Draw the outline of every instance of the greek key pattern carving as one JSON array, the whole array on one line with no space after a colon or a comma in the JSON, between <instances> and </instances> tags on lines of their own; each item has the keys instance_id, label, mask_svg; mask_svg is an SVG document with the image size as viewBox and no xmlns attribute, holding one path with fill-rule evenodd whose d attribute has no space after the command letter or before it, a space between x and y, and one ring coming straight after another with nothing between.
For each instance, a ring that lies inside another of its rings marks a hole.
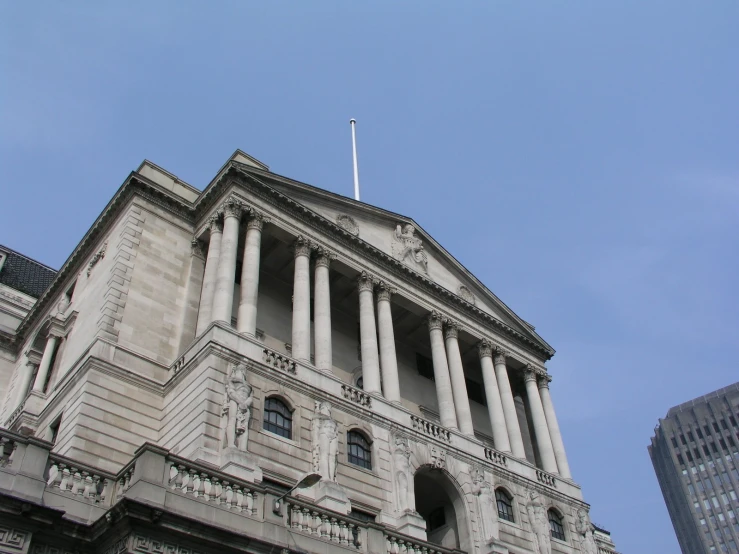
<instances>
[{"instance_id":1,"label":"greek key pattern carving","mask_svg":"<svg viewBox=\"0 0 739 554\"><path fill-rule=\"evenodd\" d=\"M129 537L127 536L115 542L109 547L102 552L102 554L122 554L127 551Z\"/></svg>"},{"instance_id":2,"label":"greek key pattern carving","mask_svg":"<svg viewBox=\"0 0 739 554\"><path fill-rule=\"evenodd\" d=\"M30 533L16 529L3 526L0 526L0 546L6 549L15 550L19 552L24 551L26 544L30 539Z\"/></svg>"},{"instance_id":3,"label":"greek key pattern carving","mask_svg":"<svg viewBox=\"0 0 739 554\"><path fill-rule=\"evenodd\" d=\"M34 544L31 550L32 554L74 554L74 552L69 550L64 549L59 547L45 544Z\"/></svg>"},{"instance_id":4,"label":"greek key pattern carving","mask_svg":"<svg viewBox=\"0 0 739 554\"><path fill-rule=\"evenodd\" d=\"M197 550L184 546L173 543L158 540L140 535L134 535L131 540L131 551L146 554L205 554L204 551Z\"/></svg>"}]
</instances>

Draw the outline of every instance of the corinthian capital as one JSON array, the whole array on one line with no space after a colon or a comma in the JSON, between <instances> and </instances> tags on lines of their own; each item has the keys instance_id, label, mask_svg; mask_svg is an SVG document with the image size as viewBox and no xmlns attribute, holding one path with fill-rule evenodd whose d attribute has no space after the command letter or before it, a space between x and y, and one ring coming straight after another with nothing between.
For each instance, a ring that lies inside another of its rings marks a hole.
<instances>
[{"instance_id":1,"label":"corinthian capital","mask_svg":"<svg viewBox=\"0 0 739 554\"><path fill-rule=\"evenodd\" d=\"M377 301L390 301L391 297L397 290L384 281L379 281L377 284Z\"/></svg>"},{"instance_id":2,"label":"corinthian capital","mask_svg":"<svg viewBox=\"0 0 739 554\"><path fill-rule=\"evenodd\" d=\"M375 279L371 275L365 271L362 271L358 278L358 289L360 293L363 292L368 291L372 292L373 291Z\"/></svg>"},{"instance_id":3,"label":"corinthian capital","mask_svg":"<svg viewBox=\"0 0 739 554\"><path fill-rule=\"evenodd\" d=\"M451 319L446 319L445 322L444 333L445 339L451 338L456 339L458 338L459 330L459 324Z\"/></svg>"},{"instance_id":4,"label":"corinthian capital","mask_svg":"<svg viewBox=\"0 0 739 554\"><path fill-rule=\"evenodd\" d=\"M329 267L332 260L337 259L334 253L323 247L317 247L316 250L316 267Z\"/></svg>"},{"instance_id":5,"label":"corinthian capital","mask_svg":"<svg viewBox=\"0 0 739 554\"><path fill-rule=\"evenodd\" d=\"M480 359L487 357L492 357L492 353L493 347L492 343L486 339L482 339L478 344L478 354Z\"/></svg>"},{"instance_id":6,"label":"corinthian capital","mask_svg":"<svg viewBox=\"0 0 739 554\"><path fill-rule=\"evenodd\" d=\"M254 210L251 210L251 217L247 224L247 230L251 229L255 229L261 231L263 227L263 224L265 219L263 214Z\"/></svg>"},{"instance_id":7,"label":"corinthian capital","mask_svg":"<svg viewBox=\"0 0 739 554\"><path fill-rule=\"evenodd\" d=\"M221 209L224 215L224 218L229 217L233 217L240 218L242 211L244 207L240 201L234 197L230 197L222 204Z\"/></svg>"},{"instance_id":8,"label":"corinthian capital","mask_svg":"<svg viewBox=\"0 0 739 554\"><path fill-rule=\"evenodd\" d=\"M197 239L193 239L191 242L191 255L201 258L205 258L206 251L203 244Z\"/></svg>"},{"instance_id":9,"label":"corinthian capital","mask_svg":"<svg viewBox=\"0 0 739 554\"><path fill-rule=\"evenodd\" d=\"M429 330L434 330L438 329L441 330L443 326L443 317L438 311L433 311L428 315L427 319Z\"/></svg>"},{"instance_id":10,"label":"corinthian capital","mask_svg":"<svg viewBox=\"0 0 739 554\"><path fill-rule=\"evenodd\" d=\"M302 256L310 256L312 248L312 244L306 238L301 235L297 237L297 238L293 244L294 254L296 258Z\"/></svg>"},{"instance_id":11,"label":"corinthian capital","mask_svg":"<svg viewBox=\"0 0 739 554\"><path fill-rule=\"evenodd\" d=\"M538 374L538 382L537 382L539 389L549 388L549 384L553 378L549 374L544 371Z\"/></svg>"},{"instance_id":12,"label":"corinthian capital","mask_svg":"<svg viewBox=\"0 0 739 554\"><path fill-rule=\"evenodd\" d=\"M218 215L217 214L212 216L208 219L208 227L211 233L218 233L222 232L222 224Z\"/></svg>"},{"instance_id":13,"label":"corinthian capital","mask_svg":"<svg viewBox=\"0 0 739 554\"><path fill-rule=\"evenodd\" d=\"M509 352L499 346L494 346L494 364L505 364L507 355L509 357Z\"/></svg>"},{"instance_id":14,"label":"corinthian capital","mask_svg":"<svg viewBox=\"0 0 739 554\"><path fill-rule=\"evenodd\" d=\"M531 381L536 382L537 380L537 373L535 369L532 365L527 363L522 370L524 375L524 381L527 382Z\"/></svg>"}]
</instances>

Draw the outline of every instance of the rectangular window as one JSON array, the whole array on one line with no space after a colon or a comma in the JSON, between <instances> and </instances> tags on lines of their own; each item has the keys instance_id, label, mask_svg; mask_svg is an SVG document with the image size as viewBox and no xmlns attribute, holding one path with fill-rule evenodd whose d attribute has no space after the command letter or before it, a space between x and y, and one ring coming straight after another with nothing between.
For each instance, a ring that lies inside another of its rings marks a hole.
<instances>
[{"instance_id":1,"label":"rectangular window","mask_svg":"<svg viewBox=\"0 0 739 554\"><path fill-rule=\"evenodd\" d=\"M696 427L696 431L697 435L700 439L703 439L703 435L701 431L700 427Z\"/></svg>"},{"instance_id":2,"label":"rectangular window","mask_svg":"<svg viewBox=\"0 0 739 554\"><path fill-rule=\"evenodd\" d=\"M699 492L704 492L705 490L704 486L702 481L697 481L697 487Z\"/></svg>"},{"instance_id":3,"label":"rectangular window","mask_svg":"<svg viewBox=\"0 0 739 554\"><path fill-rule=\"evenodd\" d=\"M699 502L694 502L694 507L695 511L699 513L701 511L700 504Z\"/></svg>"},{"instance_id":4,"label":"rectangular window","mask_svg":"<svg viewBox=\"0 0 739 554\"><path fill-rule=\"evenodd\" d=\"M703 526L707 525L706 524L706 520L703 518L700 519L700 524Z\"/></svg>"},{"instance_id":5,"label":"rectangular window","mask_svg":"<svg viewBox=\"0 0 739 554\"><path fill-rule=\"evenodd\" d=\"M718 450L715 443L712 442L710 443L713 453L718 453Z\"/></svg>"},{"instance_id":6,"label":"rectangular window","mask_svg":"<svg viewBox=\"0 0 739 554\"><path fill-rule=\"evenodd\" d=\"M709 436L711 435L711 431L709 426L708 425L704 425L704 430L707 436Z\"/></svg>"},{"instance_id":7,"label":"rectangular window","mask_svg":"<svg viewBox=\"0 0 739 554\"><path fill-rule=\"evenodd\" d=\"M687 432L688 439L690 442L694 442L694 438L692 432L690 431Z\"/></svg>"},{"instance_id":8,"label":"rectangular window","mask_svg":"<svg viewBox=\"0 0 739 554\"><path fill-rule=\"evenodd\" d=\"M691 496L695 496L695 492L694 488L692 484L688 484L688 487L689 493Z\"/></svg>"},{"instance_id":9,"label":"rectangular window","mask_svg":"<svg viewBox=\"0 0 739 554\"><path fill-rule=\"evenodd\" d=\"M420 375L430 380L434 381L434 375L433 364L432 360L423 355L419 353L416 353L417 370Z\"/></svg>"},{"instance_id":10,"label":"rectangular window","mask_svg":"<svg viewBox=\"0 0 739 554\"><path fill-rule=\"evenodd\" d=\"M706 510L710 510L710 503L708 499L703 499L704 507Z\"/></svg>"},{"instance_id":11,"label":"rectangular window","mask_svg":"<svg viewBox=\"0 0 739 554\"><path fill-rule=\"evenodd\" d=\"M678 448L678 444L675 438L676 437L671 437L671 441L674 448Z\"/></svg>"},{"instance_id":12,"label":"rectangular window","mask_svg":"<svg viewBox=\"0 0 739 554\"><path fill-rule=\"evenodd\" d=\"M718 515L719 521L723 522L725 521L725 517L723 513L718 513Z\"/></svg>"},{"instance_id":13,"label":"rectangular window","mask_svg":"<svg viewBox=\"0 0 739 554\"><path fill-rule=\"evenodd\" d=\"M724 493L721 494L721 499L724 505L727 505L729 502L728 496Z\"/></svg>"},{"instance_id":14,"label":"rectangular window","mask_svg":"<svg viewBox=\"0 0 739 554\"><path fill-rule=\"evenodd\" d=\"M697 474L697 468L695 466L691 466L691 472L693 475Z\"/></svg>"},{"instance_id":15,"label":"rectangular window","mask_svg":"<svg viewBox=\"0 0 739 554\"><path fill-rule=\"evenodd\" d=\"M722 482L727 485L731 485L731 482L729 477L727 473L723 473L721 477L722 477ZM731 470L735 473L737 470L735 469L733 470ZM735 477L739 477L739 476L735 476Z\"/></svg>"},{"instance_id":16,"label":"rectangular window","mask_svg":"<svg viewBox=\"0 0 739 554\"><path fill-rule=\"evenodd\" d=\"M700 463L699 465L699 469L702 473L703 472L705 471L705 467L703 463Z\"/></svg>"},{"instance_id":17,"label":"rectangular window","mask_svg":"<svg viewBox=\"0 0 739 554\"><path fill-rule=\"evenodd\" d=\"M736 501L737 500L737 496L735 492L736 491L729 491L729 495L731 499Z\"/></svg>"},{"instance_id":18,"label":"rectangular window","mask_svg":"<svg viewBox=\"0 0 739 554\"><path fill-rule=\"evenodd\" d=\"M711 502L712 502L714 507L717 508L721 507L720 506L718 500L716 496L712 496L714 497L711 497Z\"/></svg>"},{"instance_id":19,"label":"rectangular window","mask_svg":"<svg viewBox=\"0 0 739 554\"><path fill-rule=\"evenodd\" d=\"M735 419L733 415L730 415L729 418L732 426L736 427L737 425L736 419Z\"/></svg>"},{"instance_id":20,"label":"rectangular window","mask_svg":"<svg viewBox=\"0 0 739 554\"><path fill-rule=\"evenodd\" d=\"M685 436L681 434L680 436L680 440L683 445L687 445L687 443L685 439Z\"/></svg>"},{"instance_id":21,"label":"rectangular window","mask_svg":"<svg viewBox=\"0 0 739 554\"><path fill-rule=\"evenodd\" d=\"M683 468L682 470L682 474L687 477L688 473L687 469Z\"/></svg>"},{"instance_id":22,"label":"rectangular window","mask_svg":"<svg viewBox=\"0 0 739 554\"><path fill-rule=\"evenodd\" d=\"M739 471L738 473L737 469L732 469L731 472L733 477L738 481L739 481ZM728 479L727 480L728 482Z\"/></svg>"},{"instance_id":23,"label":"rectangular window","mask_svg":"<svg viewBox=\"0 0 739 554\"><path fill-rule=\"evenodd\" d=\"M713 490L713 486L710 480L706 479L704 482L706 490Z\"/></svg>"},{"instance_id":24,"label":"rectangular window","mask_svg":"<svg viewBox=\"0 0 739 554\"><path fill-rule=\"evenodd\" d=\"M720 420L721 426L724 430L728 430L728 426L725 419L721 419L723 420Z\"/></svg>"},{"instance_id":25,"label":"rectangular window","mask_svg":"<svg viewBox=\"0 0 739 554\"><path fill-rule=\"evenodd\" d=\"M727 439L731 447L735 447L735 443L733 438L732 436L728 436Z\"/></svg>"},{"instance_id":26,"label":"rectangular window","mask_svg":"<svg viewBox=\"0 0 739 554\"><path fill-rule=\"evenodd\" d=\"M734 511L731 509L729 509L727 513L731 519L735 519L736 517Z\"/></svg>"},{"instance_id":27,"label":"rectangular window","mask_svg":"<svg viewBox=\"0 0 739 554\"><path fill-rule=\"evenodd\" d=\"M728 450L727 446L726 445L726 441L725 443L724 439L720 439L719 442L720 445L723 450Z\"/></svg>"},{"instance_id":28,"label":"rectangular window","mask_svg":"<svg viewBox=\"0 0 739 554\"><path fill-rule=\"evenodd\" d=\"M693 462L693 458L691 452L689 451L686 452L687 458L690 462Z\"/></svg>"},{"instance_id":29,"label":"rectangular window","mask_svg":"<svg viewBox=\"0 0 739 554\"><path fill-rule=\"evenodd\" d=\"M681 454L677 454L677 459L679 464L681 465L685 465Z\"/></svg>"},{"instance_id":30,"label":"rectangular window","mask_svg":"<svg viewBox=\"0 0 739 554\"><path fill-rule=\"evenodd\" d=\"M703 445L702 448L704 453L707 457L711 455L710 454L708 447L705 445Z\"/></svg>"},{"instance_id":31,"label":"rectangular window","mask_svg":"<svg viewBox=\"0 0 739 554\"><path fill-rule=\"evenodd\" d=\"M716 422L712 422L712 425L715 432L720 433L720 430Z\"/></svg>"}]
</instances>

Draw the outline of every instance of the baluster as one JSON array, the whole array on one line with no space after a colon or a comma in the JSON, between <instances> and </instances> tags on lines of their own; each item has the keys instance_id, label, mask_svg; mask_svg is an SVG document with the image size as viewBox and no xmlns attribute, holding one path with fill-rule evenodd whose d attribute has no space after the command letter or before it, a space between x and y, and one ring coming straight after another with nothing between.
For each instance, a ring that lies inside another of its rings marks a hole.
<instances>
[{"instance_id":1,"label":"baluster","mask_svg":"<svg viewBox=\"0 0 739 554\"><path fill-rule=\"evenodd\" d=\"M185 491L187 476L188 475L185 466L181 465L177 465L177 474L175 478L174 489L181 491Z\"/></svg>"},{"instance_id":2,"label":"baluster","mask_svg":"<svg viewBox=\"0 0 739 554\"><path fill-rule=\"evenodd\" d=\"M321 538L328 539L330 538L330 525L328 520L328 516L324 515L320 515L321 519L320 534Z\"/></svg>"},{"instance_id":3,"label":"baluster","mask_svg":"<svg viewBox=\"0 0 739 554\"><path fill-rule=\"evenodd\" d=\"M74 495L78 495L82 496L84 492L84 480L83 473L80 469L75 468L73 472L73 479L71 489L71 493Z\"/></svg>"},{"instance_id":4,"label":"baluster","mask_svg":"<svg viewBox=\"0 0 739 554\"><path fill-rule=\"evenodd\" d=\"M97 488L100 477L96 475L92 476L88 475L86 479L86 484L85 488L84 495L87 499L97 502Z\"/></svg>"},{"instance_id":5,"label":"baluster","mask_svg":"<svg viewBox=\"0 0 739 554\"><path fill-rule=\"evenodd\" d=\"M301 510L301 514L300 523L301 523L300 530L304 532L310 532L310 528L308 524L310 510L308 508L304 508Z\"/></svg>"},{"instance_id":6,"label":"baluster","mask_svg":"<svg viewBox=\"0 0 739 554\"><path fill-rule=\"evenodd\" d=\"M395 537L391 537L390 540L391 545L390 546L390 554L399 554L398 543L397 545L397 540Z\"/></svg>"},{"instance_id":7,"label":"baluster","mask_svg":"<svg viewBox=\"0 0 739 554\"><path fill-rule=\"evenodd\" d=\"M207 476L205 473L201 472L199 476L199 482L196 495L199 499L206 495L205 494L205 484Z\"/></svg>"},{"instance_id":8,"label":"baluster","mask_svg":"<svg viewBox=\"0 0 739 554\"><path fill-rule=\"evenodd\" d=\"M69 468L64 464L59 464L59 466L62 476L59 487L62 492L66 492L70 479L71 474Z\"/></svg>"},{"instance_id":9,"label":"baluster","mask_svg":"<svg viewBox=\"0 0 739 554\"><path fill-rule=\"evenodd\" d=\"M218 479L215 477L208 476L206 479L206 483L208 490L208 501L215 502L217 495L216 496L217 491Z\"/></svg>"},{"instance_id":10,"label":"baluster","mask_svg":"<svg viewBox=\"0 0 739 554\"><path fill-rule=\"evenodd\" d=\"M123 492L127 491L130 485L130 480L132 476L133 467L125 473L124 478L123 488Z\"/></svg>"},{"instance_id":11,"label":"baluster","mask_svg":"<svg viewBox=\"0 0 739 554\"><path fill-rule=\"evenodd\" d=\"M320 536L321 531L320 528L321 524L321 520L318 512L314 511L311 514L311 534L314 534L316 536Z\"/></svg>"},{"instance_id":12,"label":"baluster","mask_svg":"<svg viewBox=\"0 0 739 554\"><path fill-rule=\"evenodd\" d=\"M247 490L245 494L246 498L246 510L247 514L252 515L256 514L256 510L254 506L254 498L255 498L254 494L251 490Z\"/></svg>"},{"instance_id":13,"label":"baluster","mask_svg":"<svg viewBox=\"0 0 739 554\"><path fill-rule=\"evenodd\" d=\"M195 496L196 494L194 486L195 482L196 470L192 469L188 469L188 478L185 493L191 495Z\"/></svg>"},{"instance_id":14,"label":"baluster","mask_svg":"<svg viewBox=\"0 0 739 554\"><path fill-rule=\"evenodd\" d=\"M99 495L98 494L99 500L99 502L105 504L109 494L110 481L107 478L103 480L102 489Z\"/></svg>"},{"instance_id":15,"label":"baluster","mask_svg":"<svg viewBox=\"0 0 739 554\"><path fill-rule=\"evenodd\" d=\"M300 508L293 504L289 505L290 515L290 522L292 529L298 530L300 525Z\"/></svg>"},{"instance_id":16,"label":"baluster","mask_svg":"<svg viewBox=\"0 0 739 554\"><path fill-rule=\"evenodd\" d=\"M340 521L339 525L340 527L340 543L343 545L347 545L349 544L348 535L347 530L348 532L348 527L345 521Z\"/></svg>"},{"instance_id":17,"label":"baluster","mask_svg":"<svg viewBox=\"0 0 739 554\"><path fill-rule=\"evenodd\" d=\"M331 540L334 542L340 542L338 520L335 518L331 518Z\"/></svg>"},{"instance_id":18,"label":"baluster","mask_svg":"<svg viewBox=\"0 0 739 554\"><path fill-rule=\"evenodd\" d=\"M233 491L232 504L234 509L238 512L243 512L243 494L241 490L241 486L234 483L233 487Z\"/></svg>"},{"instance_id":19,"label":"baluster","mask_svg":"<svg viewBox=\"0 0 739 554\"><path fill-rule=\"evenodd\" d=\"M230 507L228 496L230 490L230 486L228 481L224 480L221 483L221 492L217 502L220 505L224 505L228 510Z\"/></svg>"},{"instance_id":20,"label":"baluster","mask_svg":"<svg viewBox=\"0 0 739 554\"><path fill-rule=\"evenodd\" d=\"M348 530L349 540L350 544L358 548L359 548L360 544L359 535L359 531L354 524L348 522Z\"/></svg>"}]
</instances>

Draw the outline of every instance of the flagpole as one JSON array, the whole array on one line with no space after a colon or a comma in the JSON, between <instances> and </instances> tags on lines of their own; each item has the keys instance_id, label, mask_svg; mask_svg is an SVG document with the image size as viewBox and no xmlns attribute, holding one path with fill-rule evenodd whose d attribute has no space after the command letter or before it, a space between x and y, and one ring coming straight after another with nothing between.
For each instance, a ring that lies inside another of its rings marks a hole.
<instances>
[{"instance_id":1,"label":"flagpole","mask_svg":"<svg viewBox=\"0 0 739 554\"><path fill-rule=\"evenodd\" d=\"M356 120L352 118L350 122L352 133L353 159L354 181L354 192L355 200L359 201L360 199L359 183L358 172L357 151L356 146L356 135L355 130Z\"/></svg>"}]
</instances>

